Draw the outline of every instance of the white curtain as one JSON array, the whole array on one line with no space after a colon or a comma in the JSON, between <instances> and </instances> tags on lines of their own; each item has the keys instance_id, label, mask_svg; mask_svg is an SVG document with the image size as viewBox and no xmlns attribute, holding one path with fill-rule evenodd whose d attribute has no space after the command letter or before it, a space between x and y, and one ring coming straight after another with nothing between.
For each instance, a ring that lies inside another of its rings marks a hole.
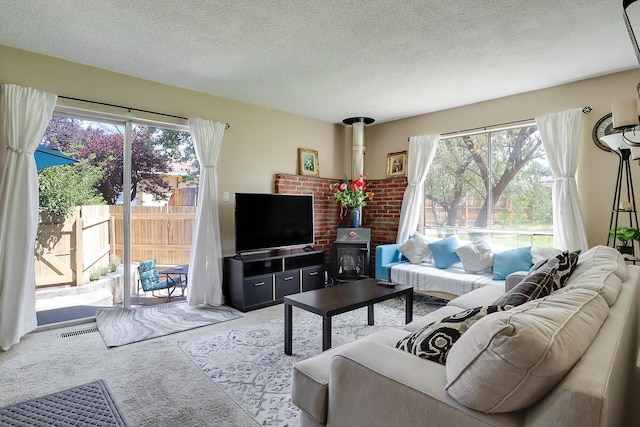
<instances>
[{"instance_id":1,"label":"white curtain","mask_svg":"<svg viewBox=\"0 0 640 427\"><path fill-rule=\"evenodd\" d=\"M408 184L404 194L400 216L397 238L397 243L403 243L416 231L420 217L420 205L424 199L422 187L426 178L439 143L440 135L428 135L426 136L414 136L409 139L409 143L407 173Z\"/></svg>"},{"instance_id":2,"label":"white curtain","mask_svg":"<svg viewBox=\"0 0 640 427\"><path fill-rule=\"evenodd\" d=\"M4 351L19 342L20 338L37 327L35 303L35 280L34 253L39 213L38 179L34 155L36 149L52 116L53 110L57 99L56 95L5 83L0 90L0 165L0 346Z\"/></svg>"},{"instance_id":3,"label":"white curtain","mask_svg":"<svg viewBox=\"0 0 640 427\"><path fill-rule=\"evenodd\" d=\"M205 304L218 306L224 303L222 291L222 256L218 204L218 188L217 163L226 126L225 123L196 118L188 120L197 158L200 164L200 174L196 220L189 267L188 304L194 306Z\"/></svg>"},{"instance_id":4,"label":"white curtain","mask_svg":"<svg viewBox=\"0 0 640 427\"><path fill-rule=\"evenodd\" d=\"M552 196L553 204L553 217L554 247L564 250L587 250L588 246L576 180L576 173L578 164L582 114L581 109L575 109L536 118L536 122L539 129L544 147L555 179Z\"/></svg>"}]
</instances>

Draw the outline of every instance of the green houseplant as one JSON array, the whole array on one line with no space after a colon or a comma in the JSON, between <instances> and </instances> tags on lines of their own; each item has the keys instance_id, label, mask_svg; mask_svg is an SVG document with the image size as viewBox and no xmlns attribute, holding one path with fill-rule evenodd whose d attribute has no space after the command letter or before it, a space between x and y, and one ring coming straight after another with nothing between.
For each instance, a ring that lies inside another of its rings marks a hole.
<instances>
[{"instance_id":1,"label":"green houseplant","mask_svg":"<svg viewBox=\"0 0 640 427\"><path fill-rule=\"evenodd\" d=\"M637 241L640 240L640 230L636 228L624 226L619 226L614 229L611 229L609 232L610 239L620 242L618 249L621 253L625 253L630 254L633 252L633 241Z\"/></svg>"}]
</instances>

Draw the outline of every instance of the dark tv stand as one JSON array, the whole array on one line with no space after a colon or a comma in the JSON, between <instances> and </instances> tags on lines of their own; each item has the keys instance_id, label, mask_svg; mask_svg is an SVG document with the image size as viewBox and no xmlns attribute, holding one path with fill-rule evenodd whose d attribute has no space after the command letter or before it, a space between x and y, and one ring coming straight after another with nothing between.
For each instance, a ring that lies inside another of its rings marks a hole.
<instances>
[{"instance_id":1,"label":"dark tv stand","mask_svg":"<svg viewBox=\"0 0 640 427\"><path fill-rule=\"evenodd\" d=\"M304 248L281 249L260 253L239 254L224 258L223 290L227 304L243 312L281 303L286 295L324 287L324 250L316 250L309 246Z\"/></svg>"}]
</instances>

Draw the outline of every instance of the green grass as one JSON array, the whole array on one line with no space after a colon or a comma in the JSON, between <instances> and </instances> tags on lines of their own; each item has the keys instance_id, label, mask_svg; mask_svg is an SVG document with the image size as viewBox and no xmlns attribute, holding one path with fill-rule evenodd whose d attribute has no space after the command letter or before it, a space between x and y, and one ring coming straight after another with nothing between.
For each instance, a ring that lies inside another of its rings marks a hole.
<instances>
[{"instance_id":1,"label":"green grass","mask_svg":"<svg viewBox=\"0 0 640 427\"><path fill-rule=\"evenodd\" d=\"M526 247L530 246L535 247L553 247L553 236L544 234L521 234L517 233L511 234L506 232L502 233L494 233L491 239L493 245L511 248ZM478 240L485 236L491 236L492 232L484 230L478 230L478 232L462 231L457 233L460 240L474 241ZM436 230L431 229L426 231L426 236L432 238L441 238L455 233L455 229L448 230L444 233L437 234Z\"/></svg>"}]
</instances>

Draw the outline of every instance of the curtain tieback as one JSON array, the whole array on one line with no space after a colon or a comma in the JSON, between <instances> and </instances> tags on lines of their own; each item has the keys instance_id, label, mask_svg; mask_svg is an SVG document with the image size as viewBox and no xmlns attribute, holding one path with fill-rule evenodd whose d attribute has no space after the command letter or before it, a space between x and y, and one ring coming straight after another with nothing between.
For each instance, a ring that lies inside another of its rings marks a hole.
<instances>
[{"instance_id":1,"label":"curtain tieback","mask_svg":"<svg viewBox=\"0 0 640 427\"><path fill-rule=\"evenodd\" d=\"M28 153L30 152L28 152L24 150L11 147L7 147L8 152L9 151L12 151L19 154ZM31 154L33 154L33 153L29 153Z\"/></svg>"},{"instance_id":2,"label":"curtain tieback","mask_svg":"<svg viewBox=\"0 0 640 427\"><path fill-rule=\"evenodd\" d=\"M215 165L209 165L207 166L202 166L202 168L211 169L215 169L218 167Z\"/></svg>"},{"instance_id":3,"label":"curtain tieback","mask_svg":"<svg viewBox=\"0 0 640 427\"><path fill-rule=\"evenodd\" d=\"M575 176L558 176L554 178L557 180L574 179L575 179Z\"/></svg>"}]
</instances>

